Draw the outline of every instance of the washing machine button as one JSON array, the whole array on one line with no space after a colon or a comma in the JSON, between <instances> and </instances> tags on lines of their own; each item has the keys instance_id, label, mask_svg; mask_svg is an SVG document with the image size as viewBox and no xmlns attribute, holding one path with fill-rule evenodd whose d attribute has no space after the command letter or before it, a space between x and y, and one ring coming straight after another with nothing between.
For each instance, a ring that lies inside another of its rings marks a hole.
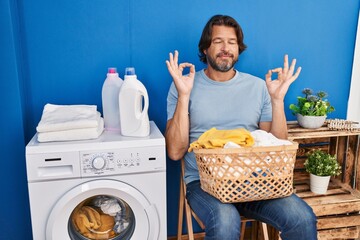
<instances>
[{"instance_id":1,"label":"washing machine button","mask_svg":"<svg viewBox=\"0 0 360 240\"><path fill-rule=\"evenodd\" d=\"M99 156L95 157L92 161L92 167L98 170L100 170L104 168L106 164L106 160L101 156Z\"/></svg>"}]
</instances>

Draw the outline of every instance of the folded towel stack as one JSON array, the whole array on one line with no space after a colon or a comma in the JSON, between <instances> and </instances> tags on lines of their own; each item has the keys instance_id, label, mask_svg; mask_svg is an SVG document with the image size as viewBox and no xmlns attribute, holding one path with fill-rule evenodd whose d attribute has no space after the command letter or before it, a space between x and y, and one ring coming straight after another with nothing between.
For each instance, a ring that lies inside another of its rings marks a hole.
<instances>
[{"instance_id":1,"label":"folded towel stack","mask_svg":"<svg viewBox=\"0 0 360 240\"><path fill-rule=\"evenodd\" d=\"M104 122L95 105L62 105L46 104L40 121L36 129L38 133L38 141L41 142L60 141L83 140L99 138L104 129Z\"/></svg>"}]
</instances>

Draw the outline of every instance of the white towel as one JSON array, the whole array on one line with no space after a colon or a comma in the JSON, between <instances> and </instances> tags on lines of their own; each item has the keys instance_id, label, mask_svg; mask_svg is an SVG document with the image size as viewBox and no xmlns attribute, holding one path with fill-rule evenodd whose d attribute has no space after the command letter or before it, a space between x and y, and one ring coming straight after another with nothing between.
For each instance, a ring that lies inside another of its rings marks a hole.
<instances>
[{"instance_id":1,"label":"white towel","mask_svg":"<svg viewBox=\"0 0 360 240\"><path fill-rule=\"evenodd\" d=\"M97 110L97 105L62 105L46 104L44 108L42 116L40 121L36 129L38 133L39 132L45 132L60 131L76 129L89 128L97 128L99 122L100 114Z\"/></svg>"},{"instance_id":2,"label":"white towel","mask_svg":"<svg viewBox=\"0 0 360 240\"><path fill-rule=\"evenodd\" d=\"M76 129L60 131L46 132L39 132L38 135L38 141L41 142L61 141L65 141L82 140L95 139L99 137L102 133L104 129L104 123L103 118L100 117L99 122L97 127L93 128L88 128Z\"/></svg>"}]
</instances>

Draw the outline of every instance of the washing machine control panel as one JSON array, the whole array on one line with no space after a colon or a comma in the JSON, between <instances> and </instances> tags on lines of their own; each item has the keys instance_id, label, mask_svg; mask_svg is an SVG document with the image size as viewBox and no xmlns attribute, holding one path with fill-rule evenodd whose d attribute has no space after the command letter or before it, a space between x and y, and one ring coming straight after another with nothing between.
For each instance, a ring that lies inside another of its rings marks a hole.
<instances>
[{"instance_id":1,"label":"washing machine control panel","mask_svg":"<svg viewBox=\"0 0 360 240\"><path fill-rule=\"evenodd\" d=\"M92 174L92 173L96 174L100 174L106 172L115 170L114 169L114 160L113 155L115 155L111 152L103 152L101 153L83 153L81 156L81 169L82 173L87 174Z\"/></svg>"},{"instance_id":2,"label":"washing machine control panel","mask_svg":"<svg viewBox=\"0 0 360 240\"><path fill-rule=\"evenodd\" d=\"M126 173L139 172L145 171L160 170L165 167L165 153L163 147L152 147L148 148L134 148L110 150L105 150L100 152L96 151L92 151L80 152L81 172L82 176L107 175Z\"/></svg>"}]
</instances>

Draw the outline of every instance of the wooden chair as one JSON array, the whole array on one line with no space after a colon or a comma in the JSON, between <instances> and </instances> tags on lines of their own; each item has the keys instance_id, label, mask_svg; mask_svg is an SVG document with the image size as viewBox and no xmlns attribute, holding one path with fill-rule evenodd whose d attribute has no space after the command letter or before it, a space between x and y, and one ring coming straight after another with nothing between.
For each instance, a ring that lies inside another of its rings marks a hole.
<instances>
[{"instance_id":1,"label":"wooden chair","mask_svg":"<svg viewBox=\"0 0 360 240\"><path fill-rule=\"evenodd\" d=\"M188 233L188 240L194 240L194 237L192 221L192 216L196 220L200 227L204 230L205 226L198 216L193 212L188 203L186 197L186 185L183 180L184 174L184 161L182 158L181 162L180 185L179 209L178 216L178 225L177 240L182 240L182 236L183 214L185 209L186 222ZM258 221L254 219L248 219L244 217L241 217L241 236L240 240L244 240L245 235L246 223L248 222L252 222L252 227L256 227L258 225L261 230L262 236L264 240L269 240L268 232L266 223L258 222L261 224L256 224ZM256 239L255 235L258 233L256 231L252 231L252 235L251 239Z\"/></svg>"}]
</instances>

